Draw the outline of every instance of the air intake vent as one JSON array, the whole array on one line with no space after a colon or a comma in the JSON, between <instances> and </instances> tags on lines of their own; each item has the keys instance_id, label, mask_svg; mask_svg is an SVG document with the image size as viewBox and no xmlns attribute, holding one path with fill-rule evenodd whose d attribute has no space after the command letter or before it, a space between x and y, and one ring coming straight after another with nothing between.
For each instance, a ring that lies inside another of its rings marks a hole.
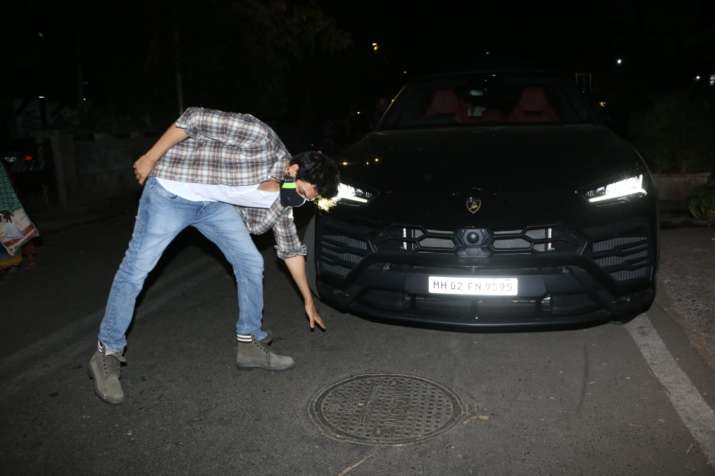
<instances>
[{"instance_id":1,"label":"air intake vent","mask_svg":"<svg viewBox=\"0 0 715 476\"><path fill-rule=\"evenodd\" d=\"M648 238L644 236L628 236L596 241L592 244L592 257L595 263L611 276L616 282L627 282L635 280L646 279L650 276L650 259Z\"/></svg>"},{"instance_id":2,"label":"air intake vent","mask_svg":"<svg viewBox=\"0 0 715 476\"><path fill-rule=\"evenodd\" d=\"M370 252L369 243L365 240L341 234L333 234L338 232L327 227L321 236L318 252L318 265L321 272L332 275L341 279L345 278Z\"/></svg>"}]
</instances>

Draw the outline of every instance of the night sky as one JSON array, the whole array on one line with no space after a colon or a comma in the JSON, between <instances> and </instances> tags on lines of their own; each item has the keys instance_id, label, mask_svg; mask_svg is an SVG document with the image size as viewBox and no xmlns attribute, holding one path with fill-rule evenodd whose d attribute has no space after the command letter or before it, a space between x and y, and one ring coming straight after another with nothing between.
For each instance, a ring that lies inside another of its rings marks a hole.
<instances>
[{"instance_id":1,"label":"night sky","mask_svg":"<svg viewBox=\"0 0 715 476\"><path fill-rule=\"evenodd\" d=\"M374 37L383 40L386 46L395 50L408 64L437 63L446 58L466 60L488 51L515 59L526 59L556 65L580 62L593 68L604 67L603 62L638 48L640 43L653 42L645 53L662 54L658 49L659 42L711 28L715 22L715 2L692 0L661 2L650 2L631 0L604 0L597 2L550 1L546 2L429 2L422 3L398 1L388 2L371 1L361 2L324 2L327 8L361 43L366 44Z\"/></svg>"},{"instance_id":2,"label":"night sky","mask_svg":"<svg viewBox=\"0 0 715 476\"><path fill-rule=\"evenodd\" d=\"M5 104L42 95L65 107L81 106L87 119L91 114L136 117L152 113L160 122L177 112L176 73L180 71L185 105L199 104L236 110L251 110L275 117L302 117L342 114L379 96L393 94L406 77L430 71L527 64L565 70L621 74L620 79L668 88L690 81L696 73L708 74L715 68L714 39L715 3L711 0L562 2L464 2L350 1L319 1L259 0L190 2L185 0L148 2L122 1L63 3L28 2L16 7L2 31L7 72L2 77L1 101ZM321 32L312 34L318 24ZM625 62L616 66L617 57Z\"/></svg>"}]
</instances>

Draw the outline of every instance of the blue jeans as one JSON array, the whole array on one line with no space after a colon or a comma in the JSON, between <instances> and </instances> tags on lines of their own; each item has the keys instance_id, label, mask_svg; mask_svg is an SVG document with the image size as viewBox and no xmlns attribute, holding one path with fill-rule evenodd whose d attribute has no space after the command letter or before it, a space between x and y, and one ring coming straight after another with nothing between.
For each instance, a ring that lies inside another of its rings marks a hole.
<instances>
[{"instance_id":1,"label":"blue jeans","mask_svg":"<svg viewBox=\"0 0 715 476\"><path fill-rule=\"evenodd\" d=\"M206 237L218 246L233 267L238 289L239 316L235 328L236 334L252 335L257 339L262 339L267 335L261 328L263 304L263 258L256 248L238 211L232 205L219 202L196 202L183 199L166 191L155 178L150 177L145 184L141 198L133 234L126 253L113 281L104 316L100 326L99 339L107 352L122 352L127 343L125 335L133 316L136 298L142 288L147 275L155 266L166 247L185 227L194 226Z\"/></svg>"}]
</instances>

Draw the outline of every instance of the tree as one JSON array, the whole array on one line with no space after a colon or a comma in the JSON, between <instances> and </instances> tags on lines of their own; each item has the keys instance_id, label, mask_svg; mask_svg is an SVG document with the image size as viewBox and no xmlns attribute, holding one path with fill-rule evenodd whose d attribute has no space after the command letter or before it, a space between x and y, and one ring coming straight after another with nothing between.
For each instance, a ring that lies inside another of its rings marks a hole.
<instances>
[{"instance_id":1,"label":"tree","mask_svg":"<svg viewBox=\"0 0 715 476\"><path fill-rule=\"evenodd\" d=\"M228 4L218 1L208 2L197 20L194 12L191 21L187 18L180 19L182 62L187 75L187 98L201 99L205 102L220 102L224 107L255 112L266 117L282 117L289 116L302 119L318 106L325 106L330 101L319 101L318 96L331 86L326 79L335 75L331 68L338 59L337 55L351 45L351 36L338 28L334 20L322 11L315 2L301 2L244 0Z\"/></svg>"}]
</instances>

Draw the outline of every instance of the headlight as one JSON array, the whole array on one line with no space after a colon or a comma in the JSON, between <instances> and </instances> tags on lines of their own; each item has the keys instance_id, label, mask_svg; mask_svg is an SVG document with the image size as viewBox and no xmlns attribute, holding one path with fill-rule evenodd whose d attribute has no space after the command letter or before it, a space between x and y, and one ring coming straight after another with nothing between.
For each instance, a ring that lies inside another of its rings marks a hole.
<instances>
[{"instance_id":1,"label":"headlight","mask_svg":"<svg viewBox=\"0 0 715 476\"><path fill-rule=\"evenodd\" d=\"M373 193L366 190L342 183L340 183L338 187L338 194L335 199L338 203L342 202L354 204L365 204L373 197Z\"/></svg>"},{"instance_id":2,"label":"headlight","mask_svg":"<svg viewBox=\"0 0 715 476\"><path fill-rule=\"evenodd\" d=\"M597 203L622 200L628 198L633 198L646 196L647 192L643 186L643 174L634 176L592 189L585 191L583 195L587 199L589 203Z\"/></svg>"}]
</instances>

